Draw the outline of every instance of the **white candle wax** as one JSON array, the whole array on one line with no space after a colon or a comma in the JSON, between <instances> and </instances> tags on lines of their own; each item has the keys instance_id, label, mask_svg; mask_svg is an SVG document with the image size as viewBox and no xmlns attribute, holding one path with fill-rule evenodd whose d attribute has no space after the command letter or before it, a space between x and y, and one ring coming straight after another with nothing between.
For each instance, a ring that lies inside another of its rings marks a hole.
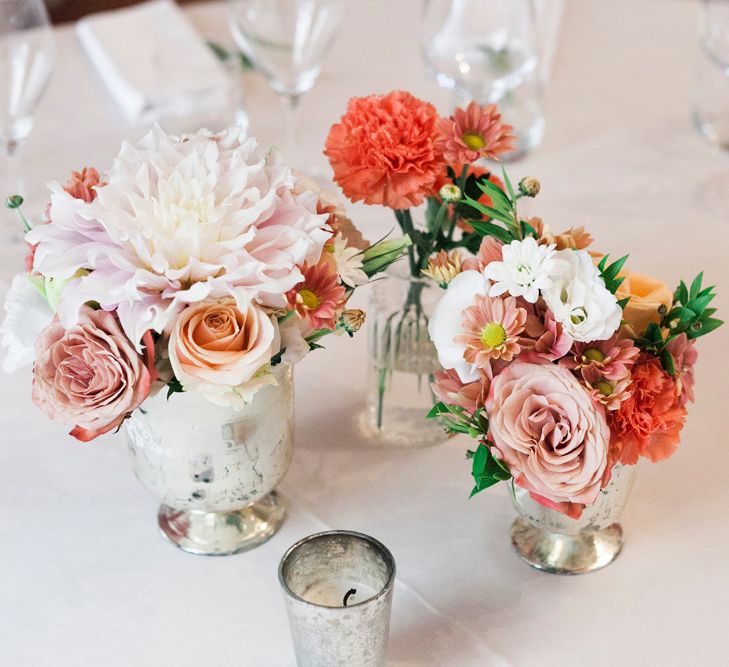
<instances>
[{"instance_id":1,"label":"white candle wax","mask_svg":"<svg viewBox=\"0 0 729 667\"><path fill-rule=\"evenodd\" d=\"M350 590L354 589L357 591L347 597L347 607L362 602L376 596L378 591L362 583L333 578L320 580L313 583L302 593L301 597L310 603L330 607L344 607L344 598Z\"/></svg>"}]
</instances>

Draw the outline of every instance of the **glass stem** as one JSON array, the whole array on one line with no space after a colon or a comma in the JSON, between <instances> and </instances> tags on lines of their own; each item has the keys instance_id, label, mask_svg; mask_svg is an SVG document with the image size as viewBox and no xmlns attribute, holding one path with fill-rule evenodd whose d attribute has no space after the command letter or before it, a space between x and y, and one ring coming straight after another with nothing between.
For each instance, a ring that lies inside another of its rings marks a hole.
<instances>
[{"instance_id":1,"label":"glass stem","mask_svg":"<svg viewBox=\"0 0 729 667\"><path fill-rule=\"evenodd\" d=\"M20 169L18 152L19 144L18 140L9 140L0 142L0 155L3 173L2 186L5 191L0 193L0 198L3 202L9 197L16 194L26 197L25 188Z\"/></svg>"},{"instance_id":2,"label":"glass stem","mask_svg":"<svg viewBox=\"0 0 729 667\"><path fill-rule=\"evenodd\" d=\"M298 106L300 97L296 94L286 93L281 93L281 98L285 119L286 136L285 153L284 157L287 164L294 167L299 167L298 161Z\"/></svg>"}]
</instances>

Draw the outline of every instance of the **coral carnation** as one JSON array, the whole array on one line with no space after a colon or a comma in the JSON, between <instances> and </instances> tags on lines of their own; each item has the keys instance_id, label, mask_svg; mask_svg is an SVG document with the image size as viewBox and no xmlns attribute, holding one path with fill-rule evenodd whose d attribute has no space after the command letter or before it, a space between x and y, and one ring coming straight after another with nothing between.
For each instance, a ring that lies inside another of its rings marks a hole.
<instances>
[{"instance_id":1,"label":"coral carnation","mask_svg":"<svg viewBox=\"0 0 729 667\"><path fill-rule=\"evenodd\" d=\"M350 200L400 209L418 205L432 192L436 176L444 166L434 147L437 113L433 106L401 91L395 91L383 96L375 95L350 100L345 114L338 123L332 126L326 142L325 154L329 159L334 172L334 178Z\"/></svg>"},{"instance_id":2,"label":"coral carnation","mask_svg":"<svg viewBox=\"0 0 729 667\"><path fill-rule=\"evenodd\" d=\"M662 369L658 358L645 356L633 368L632 375L631 396L621 404L618 410L609 413L612 436L612 445L618 449L621 463L630 464L637 463L640 455L644 456L655 462L665 459L675 451L680 439L680 432L685 422L686 410L678 403L676 382Z\"/></svg>"}]
</instances>

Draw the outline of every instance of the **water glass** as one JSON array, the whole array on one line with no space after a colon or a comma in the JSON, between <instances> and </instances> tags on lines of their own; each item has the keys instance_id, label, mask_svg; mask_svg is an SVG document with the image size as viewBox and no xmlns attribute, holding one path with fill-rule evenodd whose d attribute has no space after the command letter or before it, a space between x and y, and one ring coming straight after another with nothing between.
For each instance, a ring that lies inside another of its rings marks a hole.
<instances>
[{"instance_id":1,"label":"water glass","mask_svg":"<svg viewBox=\"0 0 729 667\"><path fill-rule=\"evenodd\" d=\"M440 85L453 90L456 104L460 106L474 99L482 104L494 103L499 106L505 121L514 126L518 139L517 150L504 156L505 160L516 159L541 143L544 131L544 119L541 106L542 84L540 78L534 7L531 0L424 0L421 30L421 50L428 68Z\"/></svg>"}]
</instances>

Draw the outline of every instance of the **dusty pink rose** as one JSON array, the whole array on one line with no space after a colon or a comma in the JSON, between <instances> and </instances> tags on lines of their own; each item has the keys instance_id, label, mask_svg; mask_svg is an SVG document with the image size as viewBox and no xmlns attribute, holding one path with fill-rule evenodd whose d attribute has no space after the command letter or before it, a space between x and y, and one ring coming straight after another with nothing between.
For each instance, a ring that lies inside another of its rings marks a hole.
<instances>
[{"instance_id":1,"label":"dusty pink rose","mask_svg":"<svg viewBox=\"0 0 729 667\"><path fill-rule=\"evenodd\" d=\"M472 413L482 406L490 385L492 373L490 367L480 372L480 379L466 384L462 383L456 371L452 369L439 371L434 374L434 381L431 385L432 390L437 399L448 405L463 407L467 412Z\"/></svg>"},{"instance_id":2,"label":"dusty pink rose","mask_svg":"<svg viewBox=\"0 0 729 667\"><path fill-rule=\"evenodd\" d=\"M175 376L186 390L198 390L214 403L235 406L245 402L247 390L243 386L253 379L254 375L269 364L275 336L275 330L270 316L252 302L238 305L233 298L225 298L192 304L181 313L170 336L169 343L169 357Z\"/></svg>"},{"instance_id":3,"label":"dusty pink rose","mask_svg":"<svg viewBox=\"0 0 729 667\"><path fill-rule=\"evenodd\" d=\"M82 310L77 325L66 331L57 318L41 333L36 342L36 361L34 366L33 401L53 419L62 423L75 425L70 434L85 443L119 426L126 417L144 401L156 376L154 365L154 345L150 331L143 337L144 355L140 356L123 332L114 313L98 310L85 306Z\"/></svg>"},{"instance_id":4,"label":"dusty pink rose","mask_svg":"<svg viewBox=\"0 0 729 667\"><path fill-rule=\"evenodd\" d=\"M517 484L528 491L536 501L577 517L582 509L571 505L587 505L596 501L606 467L610 434L603 409L593 404L589 395L570 372L554 364L537 364L517 360L505 368L492 382L485 406L490 420L490 437L495 445L497 456L507 464Z\"/></svg>"}]
</instances>

